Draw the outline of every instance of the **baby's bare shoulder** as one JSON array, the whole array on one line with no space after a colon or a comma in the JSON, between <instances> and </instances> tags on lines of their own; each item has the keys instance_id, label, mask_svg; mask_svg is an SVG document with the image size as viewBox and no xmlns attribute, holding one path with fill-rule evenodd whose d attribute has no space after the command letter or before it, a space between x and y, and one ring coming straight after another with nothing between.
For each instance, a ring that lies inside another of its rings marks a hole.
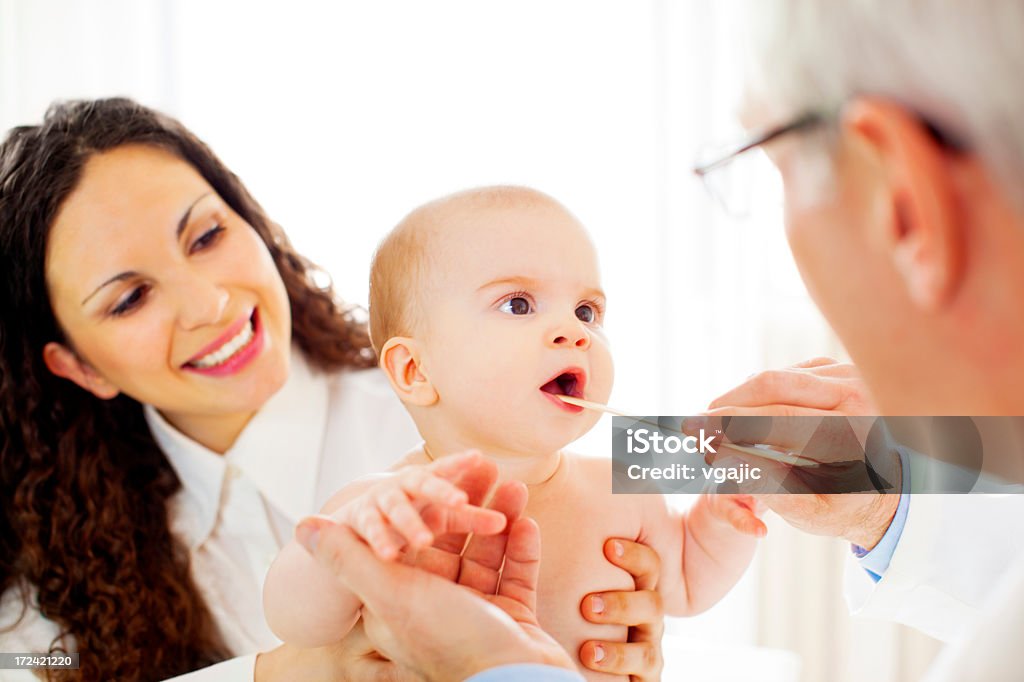
<instances>
[{"instance_id":1,"label":"baby's bare shoulder","mask_svg":"<svg viewBox=\"0 0 1024 682\"><path fill-rule=\"evenodd\" d=\"M395 473L410 466L429 464L430 460L421 447L417 447L390 466L383 472L366 475L351 482L333 494L321 508L320 513L325 514L330 514L336 511L347 502L364 492L372 485L391 476Z\"/></svg>"},{"instance_id":2,"label":"baby's bare shoulder","mask_svg":"<svg viewBox=\"0 0 1024 682\"><path fill-rule=\"evenodd\" d=\"M391 472L399 471L410 466L418 466L430 464L433 461L427 456L425 451L421 445L414 448L401 458L392 464L387 470Z\"/></svg>"}]
</instances>

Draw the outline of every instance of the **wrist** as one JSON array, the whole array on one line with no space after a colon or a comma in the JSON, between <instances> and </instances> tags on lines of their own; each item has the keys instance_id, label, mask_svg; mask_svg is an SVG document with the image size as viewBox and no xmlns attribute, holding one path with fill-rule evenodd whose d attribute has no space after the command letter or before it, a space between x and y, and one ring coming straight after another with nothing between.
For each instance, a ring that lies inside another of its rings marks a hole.
<instances>
[{"instance_id":1,"label":"wrist","mask_svg":"<svg viewBox=\"0 0 1024 682\"><path fill-rule=\"evenodd\" d=\"M862 518L862 522L851 528L844 536L846 540L868 551L874 549L888 531L899 505L900 494L877 494Z\"/></svg>"},{"instance_id":2,"label":"wrist","mask_svg":"<svg viewBox=\"0 0 1024 682\"><path fill-rule=\"evenodd\" d=\"M892 478L887 491L872 495L873 499L857 521L844 536L848 541L870 552L886 534L898 510L903 484L903 469L901 457L897 451L892 450L892 455L884 473Z\"/></svg>"}]
</instances>

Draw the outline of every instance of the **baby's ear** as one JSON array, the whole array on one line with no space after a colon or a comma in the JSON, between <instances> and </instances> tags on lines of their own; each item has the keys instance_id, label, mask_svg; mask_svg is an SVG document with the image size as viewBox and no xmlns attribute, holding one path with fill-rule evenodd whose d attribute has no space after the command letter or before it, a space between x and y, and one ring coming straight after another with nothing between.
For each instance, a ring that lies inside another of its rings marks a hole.
<instances>
[{"instance_id":1,"label":"baby's ear","mask_svg":"<svg viewBox=\"0 0 1024 682\"><path fill-rule=\"evenodd\" d=\"M393 388L404 403L427 407L437 402L438 395L430 380L421 372L421 350L419 344L413 339L406 337L392 337L383 346L380 356L380 365L387 375Z\"/></svg>"}]
</instances>

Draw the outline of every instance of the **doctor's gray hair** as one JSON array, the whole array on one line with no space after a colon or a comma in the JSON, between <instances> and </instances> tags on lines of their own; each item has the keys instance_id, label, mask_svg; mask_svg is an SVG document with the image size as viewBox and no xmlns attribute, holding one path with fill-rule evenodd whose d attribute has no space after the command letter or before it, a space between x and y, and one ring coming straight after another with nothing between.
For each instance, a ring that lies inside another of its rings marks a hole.
<instances>
[{"instance_id":1,"label":"doctor's gray hair","mask_svg":"<svg viewBox=\"0 0 1024 682\"><path fill-rule=\"evenodd\" d=\"M763 100L781 118L837 105L860 93L886 97L917 113L945 135L961 142L984 159L1014 199L1024 200L1019 180L1024 172L1024 7L1020 0L973 0L969 2L926 0L751 0L744 4L750 21L751 79L757 100Z\"/></svg>"}]
</instances>

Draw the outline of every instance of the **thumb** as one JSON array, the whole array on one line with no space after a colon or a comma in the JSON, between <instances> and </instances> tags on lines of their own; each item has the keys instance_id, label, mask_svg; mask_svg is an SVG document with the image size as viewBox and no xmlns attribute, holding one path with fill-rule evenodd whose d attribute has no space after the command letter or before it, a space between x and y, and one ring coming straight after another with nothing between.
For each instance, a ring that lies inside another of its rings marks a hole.
<instances>
[{"instance_id":1,"label":"thumb","mask_svg":"<svg viewBox=\"0 0 1024 682\"><path fill-rule=\"evenodd\" d=\"M296 528L296 539L311 553L318 564L340 580L371 610L375 610L389 603L404 603L396 598L398 594L411 589L415 581L415 570L401 564L382 561L375 556L371 549L346 526L322 517L307 517Z\"/></svg>"}]
</instances>

